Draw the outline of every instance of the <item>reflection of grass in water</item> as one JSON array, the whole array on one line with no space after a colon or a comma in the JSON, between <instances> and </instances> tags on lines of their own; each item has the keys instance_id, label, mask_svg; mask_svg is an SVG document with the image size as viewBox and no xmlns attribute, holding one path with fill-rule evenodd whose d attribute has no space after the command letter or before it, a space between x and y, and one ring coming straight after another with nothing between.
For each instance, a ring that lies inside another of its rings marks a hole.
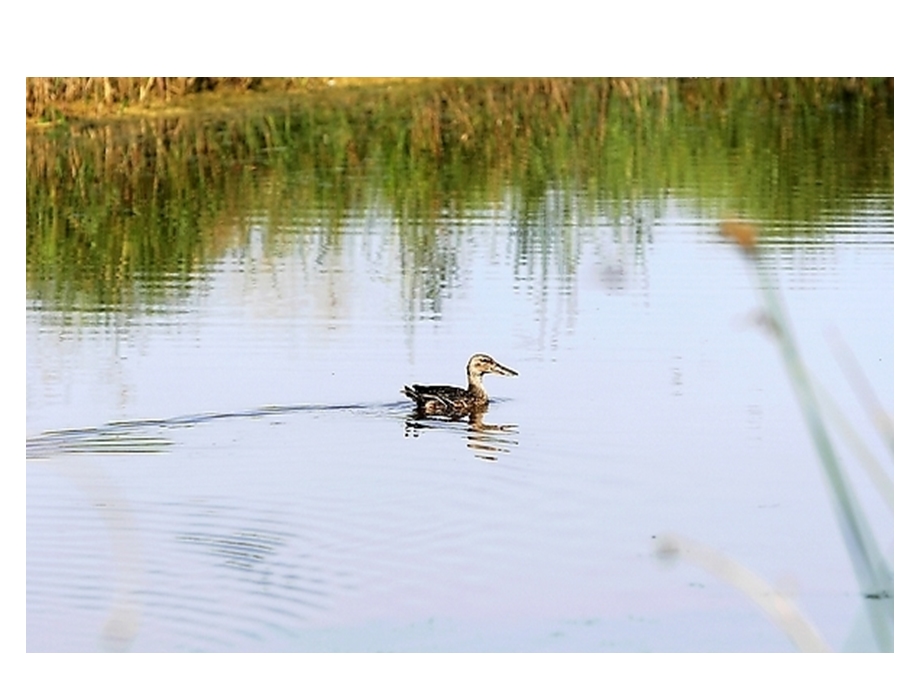
<instances>
[{"instance_id":1,"label":"reflection of grass in water","mask_svg":"<svg viewBox=\"0 0 920 690\"><path fill-rule=\"evenodd\" d=\"M740 220L721 223L722 233L738 244L754 267L765 306L764 322L777 343L828 484L835 515L862 595L877 648L882 651L893 651L893 568L884 557L832 441L825 418L836 423L862 463L874 486L888 506L893 510L893 483L830 399L822 400L799 353L778 291L760 259L757 228ZM682 554L718 575L754 599L803 651L819 649L810 626L791 604L772 591L766 591L758 578L722 555L680 537L671 537L663 542L659 550L662 555ZM877 424L893 454L893 425L888 417ZM864 393L860 397L877 421L880 408L873 397Z\"/></svg>"},{"instance_id":2,"label":"reflection of grass in water","mask_svg":"<svg viewBox=\"0 0 920 690\"><path fill-rule=\"evenodd\" d=\"M465 220L505 207L516 229L509 249L519 262L572 276L577 266L572 229L598 218L615 225L661 209L667 196L679 195L715 212L727 205L757 217L814 221L828 215L852 215L866 194L889 195L893 177L893 86L884 80L425 80L409 84L319 90L307 95L280 97L274 104L235 115L172 117L93 126L77 125L27 135L27 284L30 296L64 308L106 314L105 308L130 308L184 297L204 271L230 253L247 253L253 217L264 227L262 250L270 261L288 249L291 231L307 234L319 258L340 251L346 225L376 215L400 229L385 241L396 244L403 274L413 277L405 297L409 310L436 311L456 269Z\"/></svg>"}]
</instances>

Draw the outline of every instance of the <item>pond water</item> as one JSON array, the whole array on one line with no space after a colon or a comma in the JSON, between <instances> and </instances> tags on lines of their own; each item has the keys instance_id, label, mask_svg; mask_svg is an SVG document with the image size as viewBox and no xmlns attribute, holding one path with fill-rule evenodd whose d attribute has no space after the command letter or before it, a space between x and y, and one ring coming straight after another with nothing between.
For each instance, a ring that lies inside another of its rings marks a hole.
<instances>
[{"instance_id":1,"label":"pond water","mask_svg":"<svg viewBox=\"0 0 920 690\"><path fill-rule=\"evenodd\" d=\"M487 198L438 204L435 220L407 219L380 193L342 207L338 198L298 202L310 170L258 180L259 195L206 222L235 238L204 259L154 273L134 272L120 303L31 263L27 308L27 649L36 651L793 651L791 639L729 581L689 560L663 561L655 547L669 533L700 542L746 567L789 596L833 649L871 649L860 592L818 460L774 339L762 323L763 302L751 260L718 233L720 198L676 185L621 206L598 204L588 184L569 178L539 191L539 212L522 218L519 185L506 177ZM892 465L835 355L845 345L887 412L893 412L893 191L876 185L855 185L816 197L814 218L755 218L765 229L760 266L778 284L808 369L892 473ZM465 362L483 351L520 374L484 378L493 401L481 420L418 419L400 389L408 383L465 384ZM846 458L849 475L886 556L893 558L893 517L858 464ZM164 214L164 238L179 219Z\"/></svg>"}]
</instances>

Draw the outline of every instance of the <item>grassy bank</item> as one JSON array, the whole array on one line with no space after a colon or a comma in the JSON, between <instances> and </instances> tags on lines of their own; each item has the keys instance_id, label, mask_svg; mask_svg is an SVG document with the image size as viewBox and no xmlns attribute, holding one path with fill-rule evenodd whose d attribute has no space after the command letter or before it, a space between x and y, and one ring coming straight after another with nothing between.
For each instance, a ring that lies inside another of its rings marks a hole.
<instances>
[{"instance_id":1,"label":"grassy bank","mask_svg":"<svg viewBox=\"0 0 920 690\"><path fill-rule=\"evenodd\" d=\"M340 78L298 77L279 78L239 77L27 77L26 82L26 119L28 127L69 120L109 119L113 117L188 112L210 106L219 108L219 102L201 96L214 96L239 102L244 97L251 101L287 94L309 94L329 88L372 86L424 81L433 82L442 81L399 78ZM681 98L702 107L741 95L769 101L805 101L814 105L843 98L893 98L893 79L844 78L833 77L817 79L780 78L747 80L727 79L672 80L662 79L615 78L608 80L619 98L628 100L638 109L649 106L651 100ZM539 88L558 95L566 91L572 79L516 80L530 82Z\"/></svg>"},{"instance_id":2,"label":"grassy bank","mask_svg":"<svg viewBox=\"0 0 920 690\"><path fill-rule=\"evenodd\" d=\"M209 112L220 113L232 108L258 107L289 95L303 96L334 87L366 87L384 83L392 85L422 81L416 78L240 77L26 77L26 129L39 129L66 123L99 124L115 120Z\"/></svg>"},{"instance_id":3,"label":"grassy bank","mask_svg":"<svg viewBox=\"0 0 920 690\"><path fill-rule=\"evenodd\" d=\"M266 91L284 92L289 89L308 91L326 84L325 79L268 79L253 77L221 78L208 77L27 77L26 82L26 124L32 126L69 120L106 119L121 115L135 115L162 111L168 108L180 110L193 107L195 95L218 93L224 96L255 94Z\"/></svg>"}]
</instances>

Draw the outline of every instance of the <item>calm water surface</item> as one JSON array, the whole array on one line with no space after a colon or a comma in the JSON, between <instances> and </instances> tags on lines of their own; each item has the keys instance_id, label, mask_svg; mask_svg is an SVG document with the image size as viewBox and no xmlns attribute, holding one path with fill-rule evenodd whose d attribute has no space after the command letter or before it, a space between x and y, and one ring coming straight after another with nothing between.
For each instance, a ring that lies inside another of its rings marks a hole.
<instances>
[{"instance_id":1,"label":"calm water surface","mask_svg":"<svg viewBox=\"0 0 920 690\"><path fill-rule=\"evenodd\" d=\"M654 552L659 537L675 532L718 549L790 595L833 648L861 648L862 602L817 461L773 340L757 321L761 300L746 259L718 235L716 218L676 188L633 213L550 220L539 230L556 248L519 253L521 226L510 200L440 218L442 244L454 259L429 292L425 273L407 270L397 233L406 231L383 207L346 215L334 247L309 223L286 226L268 254L266 212L251 210L237 220L247 241L191 275L160 277L169 298L111 311L61 309L35 296L27 302L27 646L29 650L264 651L792 651L794 645L746 596L690 562L665 563ZM835 341L845 341L887 411L893 410L893 201L868 194L852 200L859 211L798 228L810 241L783 234L767 242L764 261L779 284L810 370L866 439L876 437L833 355ZM485 377L493 402L480 424L417 419L399 389L408 382L463 384L465 363L473 352L486 352L521 374L517 378ZM893 555L893 519L855 462L847 466L882 545Z\"/></svg>"}]
</instances>

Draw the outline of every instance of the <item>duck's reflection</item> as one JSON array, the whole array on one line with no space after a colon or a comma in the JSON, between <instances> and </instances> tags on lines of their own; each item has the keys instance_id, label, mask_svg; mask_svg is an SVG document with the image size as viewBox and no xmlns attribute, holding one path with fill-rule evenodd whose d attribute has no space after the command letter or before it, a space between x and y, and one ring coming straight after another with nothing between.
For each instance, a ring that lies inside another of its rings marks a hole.
<instances>
[{"instance_id":1,"label":"duck's reflection","mask_svg":"<svg viewBox=\"0 0 920 690\"><path fill-rule=\"evenodd\" d=\"M488 462L496 462L504 454L508 454L518 443L514 437L519 433L515 424L491 424L483 421L488 409L488 403L470 410L467 414L458 416L431 415L419 410L414 411L406 418L405 429L406 437L419 437L424 430L441 429L456 433L461 428L466 439L466 445L478 459Z\"/></svg>"}]
</instances>

